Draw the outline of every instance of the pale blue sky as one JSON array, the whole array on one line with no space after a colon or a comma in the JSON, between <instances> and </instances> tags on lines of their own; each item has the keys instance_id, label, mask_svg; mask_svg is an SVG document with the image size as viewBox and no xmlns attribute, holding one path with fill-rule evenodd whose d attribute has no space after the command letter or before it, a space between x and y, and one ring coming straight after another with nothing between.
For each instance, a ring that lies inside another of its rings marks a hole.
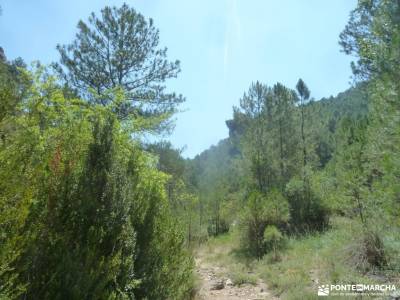
<instances>
[{"instance_id":1,"label":"pale blue sky","mask_svg":"<svg viewBox=\"0 0 400 300\"><path fill-rule=\"evenodd\" d=\"M188 99L181 109L186 111L177 115L176 129L170 138L174 145L180 147L186 146L185 156L193 157L229 134L224 122L232 116L232 106L238 104L239 99L252 81L259 80L270 85L278 81L290 87L294 87L299 77L304 79L316 99L335 95L349 87L351 72L349 65L350 58L341 53L338 44L338 36L348 20L349 12L357 5L355 0L163 0L125 0L147 17L153 18L156 26L160 29L161 45L169 48L168 56L171 60L180 59L182 70L178 79L168 82L168 88L182 94ZM3 12L0 18L0 44L10 60L19 56L26 61L38 60L49 63L58 59L58 54L55 49L57 43L67 43L73 40L78 19L86 19L92 11L98 12L104 5L120 5L125 1L83 0L0 0Z\"/></svg>"}]
</instances>

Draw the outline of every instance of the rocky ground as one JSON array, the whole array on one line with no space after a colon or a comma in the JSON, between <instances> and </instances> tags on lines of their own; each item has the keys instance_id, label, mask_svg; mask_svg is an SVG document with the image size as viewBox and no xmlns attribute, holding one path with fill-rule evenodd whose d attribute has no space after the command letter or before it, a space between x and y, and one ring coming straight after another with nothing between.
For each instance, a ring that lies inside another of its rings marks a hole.
<instances>
[{"instance_id":1,"label":"rocky ground","mask_svg":"<svg viewBox=\"0 0 400 300\"><path fill-rule=\"evenodd\" d=\"M227 299L238 300L276 299L268 290L267 285L260 280L259 279L255 285L245 284L238 286L234 285L231 279L225 274L229 274L225 268L208 263L202 258L197 257L196 260L196 270L200 279L200 285L198 295L198 299L204 299L227 300Z\"/></svg>"}]
</instances>

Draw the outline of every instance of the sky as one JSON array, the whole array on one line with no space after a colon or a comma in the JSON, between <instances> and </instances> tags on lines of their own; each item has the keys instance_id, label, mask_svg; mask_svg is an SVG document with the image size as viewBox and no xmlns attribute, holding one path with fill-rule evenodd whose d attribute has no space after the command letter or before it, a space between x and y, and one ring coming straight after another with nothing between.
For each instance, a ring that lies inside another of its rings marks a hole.
<instances>
[{"instance_id":1,"label":"sky","mask_svg":"<svg viewBox=\"0 0 400 300\"><path fill-rule=\"evenodd\" d=\"M27 62L38 60L46 64L59 60L56 44L66 44L73 41L79 19L86 20L91 12L98 13L103 6L110 5L120 6L124 1L148 18L152 18L160 33L160 46L168 48L168 58L172 61L180 59L182 71L177 78L167 82L168 90L183 94L187 99L176 116L176 128L169 138L175 147L184 148L184 156L193 157L229 135L225 122L232 117L232 110L251 83L257 80L270 85L280 82L293 89L299 77L305 81L315 99L335 95L349 87L351 74L350 64L351 58L339 51L338 36L346 24L351 10L356 7L356 0L144 0L57 0L0 0L2 11L0 18L0 44L9 60L20 56Z\"/></svg>"}]
</instances>

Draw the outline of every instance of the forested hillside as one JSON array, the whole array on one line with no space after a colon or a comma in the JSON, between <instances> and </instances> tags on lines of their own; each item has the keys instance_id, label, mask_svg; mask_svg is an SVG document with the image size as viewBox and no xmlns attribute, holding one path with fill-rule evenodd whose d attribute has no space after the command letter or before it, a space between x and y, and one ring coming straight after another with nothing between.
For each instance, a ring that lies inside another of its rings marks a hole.
<instances>
[{"instance_id":1,"label":"forested hillside","mask_svg":"<svg viewBox=\"0 0 400 300\"><path fill-rule=\"evenodd\" d=\"M198 193L200 218L208 221L198 223L206 228L210 236L226 235L209 242L214 248L223 247L230 249L222 259L217 253L211 256L214 262L220 260L222 265L243 265L229 268L226 277L239 278L236 282L256 282L245 273L256 274L277 290L276 295L290 299L307 299L316 297L314 292L321 283L363 282L398 283L400 273L398 156L399 146L399 88L400 36L399 27L400 3L396 1L359 1L357 8L352 12L349 23L340 36L340 44L344 52L358 56L358 61L352 64L355 82L354 87L334 97L315 101L305 82L300 79L295 87L286 87L279 83L271 86L255 81L239 100L238 106L234 107L232 119L225 122L229 129L229 137L187 162L188 180Z\"/></svg>"},{"instance_id":2,"label":"forested hillside","mask_svg":"<svg viewBox=\"0 0 400 300\"><path fill-rule=\"evenodd\" d=\"M234 107L233 119L226 121L230 136L194 158L186 161L189 183L198 193L201 218L209 221L204 223L209 234L216 235L226 232L246 203L246 198L256 187L263 190L278 189L283 193L291 180L294 185L307 171L308 181L315 177L333 164L333 157L338 148L338 141L344 139L345 132L351 125L366 119L368 112L368 96L365 85L360 85L336 96L316 101L308 99L303 109L297 104L299 98L294 91L288 91L293 97L293 102L286 107L280 107L276 104L269 104L265 101L274 101L273 90L256 81L241 100L240 107ZM262 115L268 104L285 111ZM280 119L272 120L272 115L282 114ZM280 141L284 143L281 154ZM273 88L285 88L278 84ZM303 121L304 143L303 145L302 123ZM299 229L299 224L295 224L295 230ZM310 212L315 212L315 208L310 208ZM292 214L298 209L292 208ZM302 170L305 164L307 170ZM304 149L306 156L304 160Z\"/></svg>"},{"instance_id":3,"label":"forested hillside","mask_svg":"<svg viewBox=\"0 0 400 300\"><path fill-rule=\"evenodd\" d=\"M76 37L67 45L57 45L59 60L46 67L37 61L28 66L22 59L8 60L6 44L0 55L0 299L242 299L262 297L268 299L315 299L320 285L349 284L395 285L398 289L359 293L357 297L399 299L400 284L400 1L384 0L359 0L339 38L340 49L357 59L352 65L354 82L351 88L330 98L314 99L313 88L300 78L294 88L278 83L253 82L238 100L230 119L225 121L230 135L192 159L183 157L183 151L159 136L173 131L174 118L185 98L167 89L167 81L180 75L180 62L168 60L167 49L159 45L159 32L154 23L126 4L119 7L107 7L78 23Z\"/></svg>"}]
</instances>

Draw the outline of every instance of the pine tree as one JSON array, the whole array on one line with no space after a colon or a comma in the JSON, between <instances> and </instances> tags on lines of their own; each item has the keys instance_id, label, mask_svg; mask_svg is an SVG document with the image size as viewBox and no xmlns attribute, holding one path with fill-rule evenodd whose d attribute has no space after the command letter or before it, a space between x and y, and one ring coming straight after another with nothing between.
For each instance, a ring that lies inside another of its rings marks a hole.
<instances>
[{"instance_id":1,"label":"pine tree","mask_svg":"<svg viewBox=\"0 0 400 300\"><path fill-rule=\"evenodd\" d=\"M250 164L251 175L256 184L256 188L261 192L266 192L271 185L273 176L273 171L271 168L271 160L270 145L268 145L268 129L271 125L271 112L267 102L269 98L268 95L272 92L267 86L257 81L251 85L247 93L242 98L240 101L240 108L249 121L243 143L244 153Z\"/></svg>"},{"instance_id":2,"label":"pine tree","mask_svg":"<svg viewBox=\"0 0 400 300\"><path fill-rule=\"evenodd\" d=\"M278 82L273 88L273 93L270 101L272 102L271 139L273 145L270 149L275 149L275 156L279 171L279 181L278 185L282 193L284 191L285 185L291 177L298 173L299 167L299 155L298 146L299 142L295 124L295 106L296 96L294 91L289 89Z\"/></svg>"},{"instance_id":3,"label":"pine tree","mask_svg":"<svg viewBox=\"0 0 400 300\"><path fill-rule=\"evenodd\" d=\"M159 39L159 32L154 26L152 18L147 21L141 14L124 4L119 8L107 6L101 10L101 16L97 17L93 12L86 23L81 20L78 24L78 32L74 41L68 45L58 45L57 48L60 54L60 63L55 65L56 69L70 87L74 88L85 98L102 105L107 104L114 99L107 96L107 91L112 88L121 87L126 93L126 97L130 100L124 102L116 107L119 118L124 119L137 115L158 120L152 129L162 130L168 128L168 120L176 110L178 105L184 101L183 97L174 93L167 93L163 84L167 79L176 77L180 70L179 61L171 62L167 61L167 49L158 49Z\"/></svg>"},{"instance_id":4,"label":"pine tree","mask_svg":"<svg viewBox=\"0 0 400 300\"><path fill-rule=\"evenodd\" d=\"M302 79L299 79L299 80L296 86L297 91L300 97L300 107L301 119L300 117L301 123L301 136L303 152L303 167L305 170L305 168L307 164L307 154L305 130L305 107L306 103L309 99L310 95L310 92L308 88Z\"/></svg>"}]
</instances>

